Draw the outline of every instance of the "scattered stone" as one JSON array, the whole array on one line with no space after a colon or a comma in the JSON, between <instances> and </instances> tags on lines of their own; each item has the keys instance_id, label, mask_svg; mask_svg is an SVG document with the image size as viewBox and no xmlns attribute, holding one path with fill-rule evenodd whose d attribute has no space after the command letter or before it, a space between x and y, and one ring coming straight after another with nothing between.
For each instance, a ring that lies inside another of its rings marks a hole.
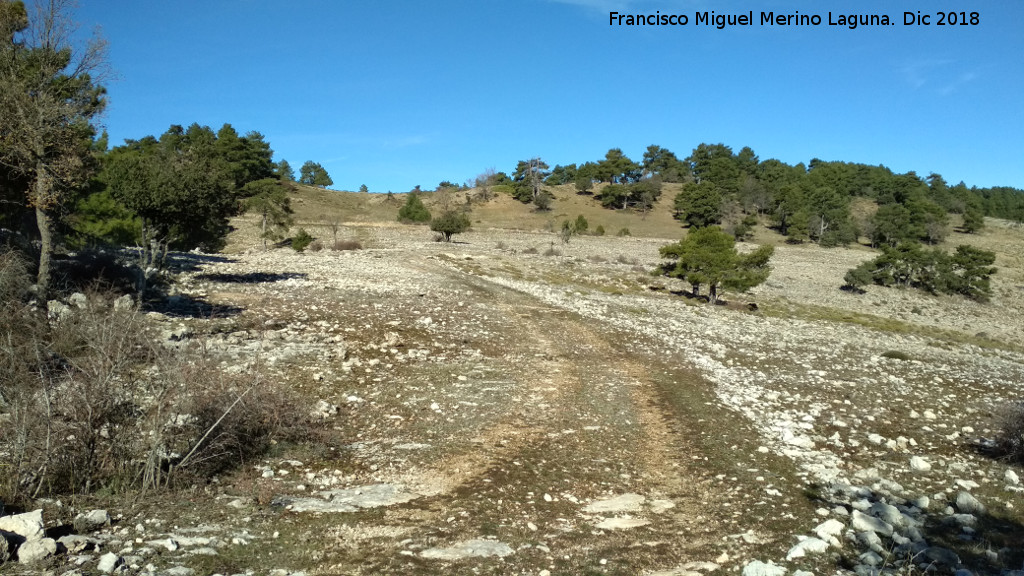
<instances>
[{"instance_id":1,"label":"scattered stone","mask_svg":"<svg viewBox=\"0 0 1024 576\"><path fill-rule=\"evenodd\" d=\"M169 568L163 571L164 576L192 576L195 571L190 568L182 566L174 566L176 567Z\"/></svg>"},{"instance_id":2,"label":"scattered stone","mask_svg":"<svg viewBox=\"0 0 1024 576\"><path fill-rule=\"evenodd\" d=\"M1019 475L1011 469L1007 469L1004 474L1004 481L1011 485L1018 485L1020 482Z\"/></svg>"},{"instance_id":3,"label":"scattered stone","mask_svg":"<svg viewBox=\"0 0 1024 576\"><path fill-rule=\"evenodd\" d=\"M812 531L822 540L831 542L844 532L846 526L841 522L835 519L829 519L815 527Z\"/></svg>"},{"instance_id":4,"label":"scattered stone","mask_svg":"<svg viewBox=\"0 0 1024 576\"><path fill-rule=\"evenodd\" d=\"M8 532L17 535L27 541L40 540L44 535L44 527L42 517L42 508L31 512L15 515L0 517L0 531Z\"/></svg>"},{"instance_id":5,"label":"scattered stone","mask_svg":"<svg viewBox=\"0 0 1024 576\"><path fill-rule=\"evenodd\" d=\"M86 533L95 531L105 526L109 525L111 520L107 510L94 510L87 513L78 515L73 522L74 529L79 533Z\"/></svg>"},{"instance_id":6,"label":"scattered stone","mask_svg":"<svg viewBox=\"0 0 1024 576\"><path fill-rule=\"evenodd\" d=\"M647 500L644 496L633 493L629 493L611 498L596 500L584 508L584 512L595 514L611 512L611 513L624 512L639 511L642 505Z\"/></svg>"},{"instance_id":7,"label":"scattered stone","mask_svg":"<svg viewBox=\"0 0 1024 576\"><path fill-rule=\"evenodd\" d=\"M48 558L57 553L57 545L56 541L50 538L40 538L42 539L29 540L22 544L18 549L18 561L23 564L31 564Z\"/></svg>"},{"instance_id":8,"label":"scattered stone","mask_svg":"<svg viewBox=\"0 0 1024 576\"><path fill-rule=\"evenodd\" d=\"M955 503L958 510L966 514L977 514L985 512L985 507L971 494L965 491L961 491L957 495Z\"/></svg>"},{"instance_id":9,"label":"scattered stone","mask_svg":"<svg viewBox=\"0 0 1024 576\"><path fill-rule=\"evenodd\" d=\"M419 494L405 491L403 486L387 484L378 484L357 488L329 491L321 493L321 497L311 497L297 498L283 497L275 499L272 504L286 507L294 512L308 512L341 513L354 512L360 509L366 509L405 503L418 498Z\"/></svg>"},{"instance_id":10,"label":"scattered stone","mask_svg":"<svg viewBox=\"0 0 1024 576\"><path fill-rule=\"evenodd\" d=\"M887 536L891 536L893 532L893 526L877 518L872 517L855 510L852 516L852 526L855 531L872 531Z\"/></svg>"},{"instance_id":11,"label":"scattered stone","mask_svg":"<svg viewBox=\"0 0 1024 576\"><path fill-rule=\"evenodd\" d=\"M656 514L660 514L665 512L675 507L676 505L673 501L669 500L655 500L650 503L650 509L652 513Z\"/></svg>"},{"instance_id":12,"label":"scattered stone","mask_svg":"<svg viewBox=\"0 0 1024 576\"><path fill-rule=\"evenodd\" d=\"M631 529L648 525L652 522L641 518L621 517L619 518L612 518L604 520L596 525L597 528L607 530L622 530Z\"/></svg>"},{"instance_id":13,"label":"scattered stone","mask_svg":"<svg viewBox=\"0 0 1024 576\"><path fill-rule=\"evenodd\" d=\"M790 549L786 557L787 561L797 558L801 558L809 554L818 554L826 552L829 547L829 543L823 540L816 538L806 538Z\"/></svg>"},{"instance_id":14,"label":"scattered stone","mask_svg":"<svg viewBox=\"0 0 1024 576\"><path fill-rule=\"evenodd\" d=\"M919 472L927 472L931 470L931 464L921 457L917 456L913 456L910 460L910 466L912 471Z\"/></svg>"},{"instance_id":15,"label":"scattered stone","mask_svg":"<svg viewBox=\"0 0 1024 576\"><path fill-rule=\"evenodd\" d=\"M474 557L503 557L513 554L514 550L506 544L499 541L477 539L458 543L448 548L432 548L425 550L420 553L421 558L451 561Z\"/></svg>"},{"instance_id":16,"label":"scattered stone","mask_svg":"<svg viewBox=\"0 0 1024 576\"><path fill-rule=\"evenodd\" d=\"M107 573L111 573L124 563L124 559L118 555L112 552L108 552L100 557L97 568L100 572Z\"/></svg>"},{"instance_id":17,"label":"scattered stone","mask_svg":"<svg viewBox=\"0 0 1024 576\"><path fill-rule=\"evenodd\" d=\"M787 572L785 568L781 566L778 566L770 562L766 563L759 561L752 561L743 568L742 575L745 576L784 576Z\"/></svg>"},{"instance_id":18,"label":"scattered stone","mask_svg":"<svg viewBox=\"0 0 1024 576\"><path fill-rule=\"evenodd\" d=\"M96 541L80 535L67 535L57 539L57 542L65 548L70 553L77 553L86 549L91 545L95 545Z\"/></svg>"}]
</instances>

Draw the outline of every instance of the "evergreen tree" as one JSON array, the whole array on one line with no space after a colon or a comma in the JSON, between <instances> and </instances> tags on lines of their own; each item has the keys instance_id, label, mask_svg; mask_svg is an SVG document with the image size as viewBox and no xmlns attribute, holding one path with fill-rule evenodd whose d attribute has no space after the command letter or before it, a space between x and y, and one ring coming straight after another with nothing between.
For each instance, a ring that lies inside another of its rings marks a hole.
<instances>
[{"instance_id":1,"label":"evergreen tree","mask_svg":"<svg viewBox=\"0 0 1024 576\"><path fill-rule=\"evenodd\" d=\"M404 223L425 223L431 221L431 214L422 202L417 193L411 192L408 196L405 204L399 209L398 220Z\"/></svg>"},{"instance_id":2,"label":"evergreen tree","mask_svg":"<svg viewBox=\"0 0 1024 576\"><path fill-rule=\"evenodd\" d=\"M692 228L704 227L719 224L722 218L722 205L723 201L721 190L715 183L706 180L698 183L692 182L684 185L682 191L676 196L674 205L677 219L683 220L686 224Z\"/></svg>"},{"instance_id":3,"label":"evergreen tree","mask_svg":"<svg viewBox=\"0 0 1024 576\"><path fill-rule=\"evenodd\" d=\"M269 178L248 183L245 187L247 197L244 203L244 210L257 213L260 217L261 236L264 250L267 250L267 239L277 240L281 239L292 223L290 201L285 188L279 180Z\"/></svg>"},{"instance_id":4,"label":"evergreen tree","mask_svg":"<svg viewBox=\"0 0 1024 576\"><path fill-rule=\"evenodd\" d=\"M83 45L73 45L72 40L78 37L71 16L72 2L64 0L37 3L30 15L22 2L0 1L0 166L10 173L4 180L24 186L21 202L34 210L40 243L36 289L38 298L45 301L50 287L50 261L54 248L55 218L72 191L86 184L96 169L91 151L95 120L106 104L105 90L92 76L105 65L105 44L95 37Z\"/></svg>"},{"instance_id":5,"label":"evergreen tree","mask_svg":"<svg viewBox=\"0 0 1024 576\"><path fill-rule=\"evenodd\" d=\"M701 286L707 284L711 303L717 303L719 287L744 292L765 281L770 273L769 260L773 253L773 246L762 246L750 254L740 255L735 247L735 239L716 226L691 229L685 238L678 243L667 245L660 249L661 256L672 261L659 269L663 274L683 280L691 284L693 297L699 296Z\"/></svg>"},{"instance_id":6,"label":"evergreen tree","mask_svg":"<svg viewBox=\"0 0 1024 576\"><path fill-rule=\"evenodd\" d=\"M312 186L318 186L324 188L333 185L333 181L328 174L326 170L318 163L311 161L306 161L300 169L300 183Z\"/></svg>"},{"instance_id":7,"label":"evergreen tree","mask_svg":"<svg viewBox=\"0 0 1024 576\"><path fill-rule=\"evenodd\" d=\"M431 220L430 227L432 231L440 233L446 242L451 242L452 236L462 233L470 229L471 224L468 216L462 212L450 211L444 213L440 216Z\"/></svg>"}]
</instances>

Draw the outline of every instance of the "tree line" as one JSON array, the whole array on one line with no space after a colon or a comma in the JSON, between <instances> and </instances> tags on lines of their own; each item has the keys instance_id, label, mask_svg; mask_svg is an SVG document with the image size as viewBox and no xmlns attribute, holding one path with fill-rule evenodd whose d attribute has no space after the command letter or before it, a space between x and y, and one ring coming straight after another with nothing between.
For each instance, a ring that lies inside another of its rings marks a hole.
<instances>
[{"instance_id":1,"label":"tree line","mask_svg":"<svg viewBox=\"0 0 1024 576\"><path fill-rule=\"evenodd\" d=\"M505 190L524 203L534 203L541 211L550 207L551 193L544 188L572 184L578 194L589 195L607 209L649 211L660 196L664 182L682 185L673 202L674 215L687 226L718 225L742 237L759 218L795 242L811 241L825 246L843 245L864 237L875 247L911 240L932 244L942 242L950 230L950 215L959 215L963 232L975 232L984 225L984 215L1024 223L1024 190L1007 187L977 188L961 182L952 186L937 172L922 178L912 171L900 175L886 167L849 162L813 159L807 164L791 165L776 159L761 160L749 146L735 152L727 145L701 143L682 160L672 151L655 144L648 147L639 162L629 159L620 148L610 149L602 160L551 167L539 158L519 161L511 176L501 172L493 174L486 184Z\"/></svg>"}]
</instances>

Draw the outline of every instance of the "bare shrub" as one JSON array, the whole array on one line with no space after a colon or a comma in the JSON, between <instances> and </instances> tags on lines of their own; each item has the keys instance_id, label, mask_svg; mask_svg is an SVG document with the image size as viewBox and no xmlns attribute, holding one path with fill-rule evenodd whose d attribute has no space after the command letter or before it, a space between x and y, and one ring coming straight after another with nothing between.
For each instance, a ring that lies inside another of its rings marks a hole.
<instances>
[{"instance_id":1,"label":"bare shrub","mask_svg":"<svg viewBox=\"0 0 1024 576\"><path fill-rule=\"evenodd\" d=\"M191 482L245 463L264 451L276 439L302 439L311 433L306 415L289 391L278 383L265 381L257 368L238 374L225 373L200 348L170 348L160 343L134 306L116 305L110 293L91 293L52 318L26 301L6 296L24 292L29 280L24 266L8 254L0 254L0 289L5 297L0 302L0 463L0 500L13 504L43 495L86 493L102 488L114 493L131 488L173 485L177 479Z\"/></svg>"},{"instance_id":2,"label":"bare shrub","mask_svg":"<svg viewBox=\"0 0 1024 576\"><path fill-rule=\"evenodd\" d=\"M307 249L313 252L319 252L323 250L324 246L322 241L318 239L319 240L315 240L309 244Z\"/></svg>"},{"instance_id":3,"label":"bare shrub","mask_svg":"<svg viewBox=\"0 0 1024 576\"><path fill-rule=\"evenodd\" d=\"M337 251L360 250L363 248L361 242L355 239L347 239L345 240L340 240L335 242L332 248Z\"/></svg>"},{"instance_id":4,"label":"bare shrub","mask_svg":"<svg viewBox=\"0 0 1024 576\"><path fill-rule=\"evenodd\" d=\"M522 252L525 254L538 254L539 250L535 247L529 247Z\"/></svg>"},{"instance_id":5,"label":"bare shrub","mask_svg":"<svg viewBox=\"0 0 1024 576\"><path fill-rule=\"evenodd\" d=\"M1019 464L1024 464L1024 400L1019 400L1004 407L998 415L996 444L998 452L1006 458Z\"/></svg>"},{"instance_id":6,"label":"bare shrub","mask_svg":"<svg viewBox=\"0 0 1024 576\"><path fill-rule=\"evenodd\" d=\"M151 407L146 427L150 440L146 448L146 463L142 473L144 488L190 482L203 478L208 478L248 462L265 452L275 440L301 439L309 434L308 420L295 398L279 384L264 379L258 367L240 374L229 374L219 369L211 359L195 352L190 356L173 356L163 363L160 401Z\"/></svg>"}]
</instances>

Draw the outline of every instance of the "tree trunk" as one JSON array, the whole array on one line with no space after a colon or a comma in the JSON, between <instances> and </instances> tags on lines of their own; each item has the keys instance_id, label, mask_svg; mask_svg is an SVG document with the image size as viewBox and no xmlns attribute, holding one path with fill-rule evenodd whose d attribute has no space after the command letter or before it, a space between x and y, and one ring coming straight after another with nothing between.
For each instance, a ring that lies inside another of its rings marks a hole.
<instances>
[{"instance_id":1,"label":"tree trunk","mask_svg":"<svg viewBox=\"0 0 1024 576\"><path fill-rule=\"evenodd\" d=\"M38 206L35 208L37 225L40 234L41 242L37 280L37 297L41 303L45 304L47 300L51 282L50 263L53 251L52 228L52 217L45 208ZM45 186L45 184L37 184L37 186Z\"/></svg>"},{"instance_id":2,"label":"tree trunk","mask_svg":"<svg viewBox=\"0 0 1024 576\"><path fill-rule=\"evenodd\" d=\"M711 284L709 287L709 302L713 305L717 303L718 298L717 293L717 284Z\"/></svg>"},{"instance_id":3,"label":"tree trunk","mask_svg":"<svg viewBox=\"0 0 1024 576\"><path fill-rule=\"evenodd\" d=\"M262 219L262 228L263 250L266 251L267 249L267 237L266 233L267 223L268 216L266 211L264 211Z\"/></svg>"}]
</instances>

